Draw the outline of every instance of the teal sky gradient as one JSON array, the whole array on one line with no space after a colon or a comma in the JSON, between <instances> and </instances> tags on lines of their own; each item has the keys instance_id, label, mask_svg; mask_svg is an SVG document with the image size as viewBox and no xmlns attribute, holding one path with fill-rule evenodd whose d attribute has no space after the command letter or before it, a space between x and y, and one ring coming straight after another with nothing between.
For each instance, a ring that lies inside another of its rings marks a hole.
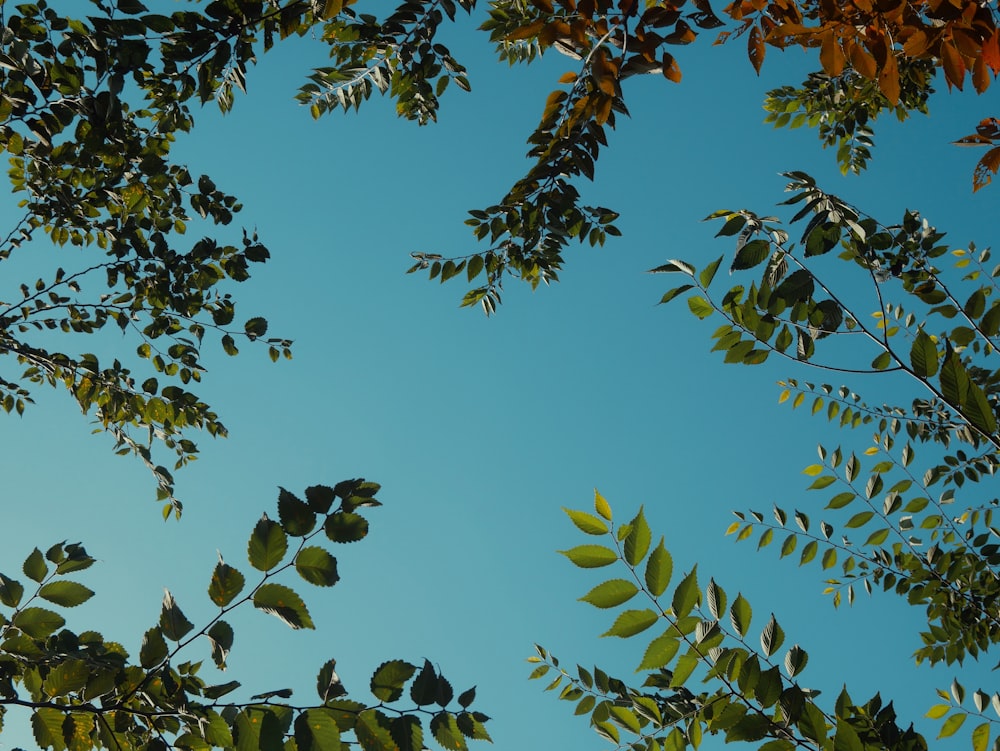
<instances>
[{"instance_id":1,"label":"teal sky gradient","mask_svg":"<svg viewBox=\"0 0 1000 751\"><path fill-rule=\"evenodd\" d=\"M804 492L817 441L864 451L870 431L841 432L778 403L777 379L841 381L774 358L757 368L725 366L708 339L719 322L694 320L683 303L655 306L674 279L643 272L677 256L703 265L734 245L699 220L716 209L750 208L766 215L784 198L781 171L801 170L886 223L897 222L905 208L919 209L959 247L970 240L986 247L995 233L996 187L971 195L971 171L979 153L949 145L990 113L996 95L940 91L931 101L931 116L877 124L873 166L861 177L842 177L812 131L776 131L763 123L763 93L780 84L798 84L812 65L805 54L769 50L761 77L754 75L741 42L713 48L710 31L677 54L685 78L678 86L658 77L626 82L631 119L622 118L598 164L596 183L579 185L587 201L618 210L623 236L600 248L571 246L561 283L535 292L510 280L497 316L457 308L465 287L404 274L411 250L463 256L479 249L464 222L467 210L492 205L527 168L524 145L558 76L576 63L554 53L526 68L498 64L485 35L474 31L482 13L448 30L445 42L469 70L473 92L447 91L438 123L424 128L396 119L392 102L373 98L356 115L335 113L315 122L291 97L311 68L325 63L323 46L310 38L282 44L262 58L230 116L207 107L175 156L241 198L246 208L224 235L255 228L274 256L235 292L238 320L264 314L273 335L294 338L294 360L271 365L264 349L246 345L237 359L206 346L208 372L198 393L217 408L232 435L222 442L198 435L202 459L176 475L185 513L181 522L162 523L149 476L139 462L115 457L65 394L42 392L23 418L0 419L5 519L0 570L14 576L33 547L80 540L101 563L80 577L98 596L68 614L70 629L96 628L137 655L141 633L157 620L164 586L196 624L213 615L205 592L217 552L246 572L246 540L261 512L273 512L279 484L293 491L361 475L384 485L368 539L337 551L342 582L328 592L297 583L319 628L294 634L275 619L250 611L234 619L237 635L229 673L251 692L292 687L303 701L312 700L317 669L333 656L346 687L364 701L371 672L384 659L433 660L460 691L474 684L497 748L598 750L608 747L567 704L526 680L533 642L543 644L568 664L594 665L629 680L647 641L599 639L612 617L575 600L611 573L578 571L554 551L585 542L559 508L591 508L596 486L626 522L642 503L651 525L674 555L677 576L697 562L703 588L711 575L731 596L741 590L754 607L754 640L773 610L788 636L811 654L803 681L833 699L844 682L859 701L878 691L917 723L955 672L911 668L921 613L882 595L836 610L821 593L823 574L723 537L733 510L799 507L818 520L825 497ZM847 381L872 402L906 401L882 380ZM33 747L28 727L10 716L0 748ZM133 352L136 343L115 335L94 340L101 352ZM35 244L38 264L81 252ZM21 281L12 265L2 284L12 290ZM986 664L971 669L989 690ZM210 659L206 649L192 649L189 659ZM704 749L721 749L721 739L705 738ZM965 747L965 735L938 747Z\"/></svg>"}]
</instances>

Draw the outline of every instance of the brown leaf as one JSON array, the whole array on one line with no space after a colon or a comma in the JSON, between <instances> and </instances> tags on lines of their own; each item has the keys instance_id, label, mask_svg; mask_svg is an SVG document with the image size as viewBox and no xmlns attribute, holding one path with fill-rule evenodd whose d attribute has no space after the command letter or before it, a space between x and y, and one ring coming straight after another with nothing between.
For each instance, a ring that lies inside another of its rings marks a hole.
<instances>
[{"instance_id":1,"label":"brown leaf","mask_svg":"<svg viewBox=\"0 0 1000 751\"><path fill-rule=\"evenodd\" d=\"M974 171L973 182L973 191L975 192L991 183L992 179L992 175L997 173L1000 168L1000 147L995 147L988 152L980 161L977 165Z\"/></svg>"},{"instance_id":2,"label":"brown leaf","mask_svg":"<svg viewBox=\"0 0 1000 751\"><path fill-rule=\"evenodd\" d=\"M900 93L899 73L895 56L889 53L879 73L878 78L879 88L893 106L898 104Z\"/></svg>"},{"instance_id":3,"label":"brown leaf","mask_svg":"<svg viewBox=\"0 0 1000 751\"><path fill-rule=\"evenodd\" d=\"M995 75L1000 73L1000 29L994 29L991 37L983 43L982 50L982 56L986 65L990 68Z\"/></svg>"},{"instance_id":4,"label":"brown leaf","mask_svg":"<svg viewBox=\"0 0 1000 751\"><path fill-rule=\"evenodd\" d=\"M751 63L759 75L760 71L765 55L765 48L763 39L759 27L752 27L748 36L748 55Z\"/></svg>"},{"instance_id":5,"label":"brown leaf","mask_svg":"<svg viewBox=\"0 0 1000 751\"><path fill-rule=\"evenodd\" d=\"M824 71L831 76L835 77L840 75L843 72L845 61L844 55L839 40L832 30L826 30L820 34L821 47L820 52L820 60Z\"/></svg>"},{"instance_id":6,"label":"brown leaf","mask_svg":"<svg viewBox=\"0 0 1000 751\"><path fill-rule=\"evenodd\" d=\"M940 54L945 75L946 80L949 86L955 85L960 91L963 87L964 79L966 71L965 61L952 41L942 41L940 49Z\"/></svg>"},{"instance_id":7,"label":"brown leaf","mask_svg":"<svg viewBox=\"0 0 1000 751\"><path fill-rule=\"evenodd\" d=\"M982 119L976 128L978 135L991 140L1000 139L1000 120L994 117Z\"/></svg>"},{"instance_id":8,"label":"brown leaf","mask_svg":"<svg viewBox=\"0 0 1000 751\"><path fill-rule=\"evenodd\" d=\"M669 80L676 83L680 83L682 76L681 71L675 58L668 53L664 53L663 60L663 75Z\"/></svg>"},{"instance_id":9,"label":"brown leaf","mask_svg":"<svg viewBox=\"0 0 1000 751\"><path fill-rule=\"evenodd\" d=\"M849 58L851 62L851 66L861 75L869 79L875 80L877 73L877 66L874 57L861 45L852 41L849 51Z\"/></svg>"},{"instance_id":10,"label":"brown leaf","mask_svg":"<svg viewBox=\"0 0 1000 751\"><path fill-rule=\"evenodd\" d=\"M975 58L972 73L972 80L977 93L981 94L987 90L991 82L989 72L983 57L980 56Z\"/></svg>"}]
</instances>

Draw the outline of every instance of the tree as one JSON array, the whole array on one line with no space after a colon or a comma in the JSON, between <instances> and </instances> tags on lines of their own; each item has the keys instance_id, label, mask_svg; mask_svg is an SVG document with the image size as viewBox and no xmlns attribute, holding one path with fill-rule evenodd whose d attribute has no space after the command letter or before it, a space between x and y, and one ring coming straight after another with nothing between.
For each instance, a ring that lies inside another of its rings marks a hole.
<instances>
[{"instance_id":1,"label":"tree","mask_svg":"<svg viewBox=\"0 0 1000 751\"><path fill-rule=\"evenodd\" d=\"M711 336L727 363L757 365L775 356L830 373L889 378L895 398L889 403L866 402L850 387L786 380L779 400L796 408L811 400L811 411L850 431L864 426L875 433L866 449L819 446L820 462L803 470L825 502L819 523L811 507L773 508L773 516L741 509L727 532L743 541L758 536L758 549L780 541L780 557L820 565L834 605L853 603L857 589L895 594L925 611L926 623L913 657L919 666L987 659L1000 641L1000 547L993 514L998 500L982 501L983 487L1000 463L998 423L1000 371L993 367L1000 316L990 251L950 247L926 218L908 210L898 224L885 224L819 188L808 175L790 172L786 204L797 210L787 223L746 210L716 212L707 219L724 222L717 236L737 238L729 272L756 277L720 291L713 285L724 256L700 268L677 259L652 270L685 277L684 283L665 292L662 303L684 296L695 317L724 319ZM930 745L884 696L857 701L845 687L835 699L824 699L799 681L809 656L797 643L789 647L776 616L753 624L750 600L741 593L731 600L716 579L699 582L697 565L677 581L662 537L656 547L642 508L630 522L615 527L610 504L597 493L594 512L566 511L580 532L604 538L605 544L582 544L562 552L578 568L616 567L620 576L597 583L582 599L599 609L622 609L604 636L627 638L653 633L638 669L646 677L637 685L612 677L605 669L565 669L547 649L539 646L532 678L557 674L547 688L573 703L600 734L620 747L639 749L697 748L707 733L769 749L926 749ZM969 692L958 679L940 690L926 717L943 721L937 738L952 737L970 720L973 749L997 748L1000 695L980 686ZM837 274L822 263L833 250L851 273ZM901 404L899 378L905 375L914 399ZM798 243L790 240L791 224L804 223Z\"/></svg>"}]
</instances>

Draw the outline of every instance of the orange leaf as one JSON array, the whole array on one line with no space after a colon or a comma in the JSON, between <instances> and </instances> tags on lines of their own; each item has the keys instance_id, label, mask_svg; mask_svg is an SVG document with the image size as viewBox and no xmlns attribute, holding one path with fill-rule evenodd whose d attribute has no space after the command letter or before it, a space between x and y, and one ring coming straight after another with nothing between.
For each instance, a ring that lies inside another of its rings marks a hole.
<instances>
[{"instance_id":1,"label":"orange leaf","mask_svg":"<svg viewBox=\"0 0 1000 751\"><path fill-rule=\"evenodd\" d=\"M976 129L978 135L991 140L1000 139L1000 120L994 117L984 119L978 124Z\"/></svg>"},{"instance_id":2,"label":"orange leaf","mask_svg":"<svg viewBox=\"0 0 1000 751\"><path fill-rule=\"evenodd\" d=\"M877 66L874 57L864 49L862 45L852 42L849 49L849 57L851 62L851 66L861 75L869 79L875 79L877 72Z\"/></svg>"},{"instance_id":3,"label":"orange leaf","mask_svg":"<svg viewBox=\"0 0 1000 751\"><path fill-rule=\"evenodd\" d=\"M898 104L900 93L899 73L895 56L890 52L887 56L885 61L878 75L878 80L879 88L893 106Z\"/></svg>"},{"instance_id":4,"label":"orange leaf","mask_svg":"<svg viewBox=\"0 0 1000 751\"><path fill-rule=\"evenodd\" d=\"M546 22L542 19L537 19L526 26L516 28L506 36L506 40L513 41L535 37L542 30Z\"/></svg>"},{"instance_id":5,"label":"orange leaf","mask_svg":"<svg viewBox=\"0 0 1000 751\"><path fill-rule=\"evenodd\" d=\"M842 73L845 62L844 54L839 41L832 30L826 30L820 34L821 41L820 60L824 71L831 76L837 77Z\"/></svg>"},{"instance_id":6,"label":"orange leaf","mask_svg":"<svg viewBox=\"0 0 1000 751\"><path fill-rule=\"evenodd\" d=\"M576 82L577 78L577 73L573 71L568 72L563 74L557 81L561 84L571 84Z\"/></svg>"},{"instance_id":7,"label":"orange leaf","mask_svg":"<svg viewBox=\"0 0 1000 751\"><path fill-rule=\"evenodd\" d=\"M982 49L982 56L987 66L992 70L995 75L1000 73L1000 29L994 29L992 36L984 42Z\"/></svg>"},{"instance_id":8,"label":"orange leaf","mask_svg":"<svg viewBox=\"0 0 1000 751\"><path fill-rule=\"evenodd\" d=\"M663 70L663 75L669 80L676 83L680 83L682 75L681 71L674 57L668 53L664 53L662 62Z\"/></svg>"},{"instance_id":9,"label":"orange leaf","mask_svg":"<svg viewBox=\"0 0 1000 751\"><path fill-rule=\"evenodd\" d=\"M759 27L752 27L748 36L748 54L750 61L758 74L758 76L765 56L765 48L762 36Z\"/></svg>"},{"instance_id":10,"label":"orange leaf","mask_svg":"<svg viewBox=\"0 0 1000 751\"><path fill-rule=\"evenodd\" d=\"M929 40L927 35L923 30L918 30L907 38L903 44L903 52L909 57L918 57L922 56L929 46Z\"/></svg>"},{"instance_id":11,"label":"orange leaf","mask_svg":"<svg viewBox=\"0 0 1000 751\"><path fill-rule=\"evenodd\" d=\"M973 178L973 191L975 192L991 183L992 179L992 175L997 173L1000 168L1000 147L995 147L988 152L980 161L975 168Z\"/></svg>"},{"instance_id":12,"label":"orange leaf","mask_svg":"<svg viewBox=\"0 0 1000 751\"><path fill-rule=\"evenodd\" d=\"M550 14L554 14L554 8L551 0L532 0L532 4L539 9L545 13Z\"/></svg>"},{"instance_id":13,"label":"orange leaf","mask_svg":"<svg viewBox=\"0 0 1000 751\"><path fill-rule=\"evenodd\" d=\"M965 62L952 41L943 41L941 45L940 54L945 75L946 80L949 86L955 85L960 91L963 87L966 70Z\"/></svg>"},{"instance_id":14,"label":"orange leaf","mask_svg":"<svg viewBox=\"0 0 1000 751\"><path fill-rule=\"evenodd\" d=\"M987 90L991 82L989 73L983 57L980 56L975 59L972 74L972 80L977 93L981 94Z\"/></svg>"}]
</instances>

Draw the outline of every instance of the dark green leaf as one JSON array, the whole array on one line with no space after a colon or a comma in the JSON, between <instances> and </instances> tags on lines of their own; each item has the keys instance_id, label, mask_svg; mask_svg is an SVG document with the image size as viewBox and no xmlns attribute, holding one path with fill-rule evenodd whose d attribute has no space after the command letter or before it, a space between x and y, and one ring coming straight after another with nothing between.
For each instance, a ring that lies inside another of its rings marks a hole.
<instances>
[{"instance_id":1,"label":"dark green leaf","mask_svg":"<svg viewBox=\"0 0 1000 751\"><path fill-rule=\"evenodd\" d=\"M337 571L337 562L335 558L322 548L315 546L309 546L302 549L295 557L295 567L300 576L308 582L318 586L333 586L340 578Z\"/></svg>"},{"instance_id":2,"label":"dark green leaf","mask_svg":"<svg viewBox=\"0 0 1000 751\"><path fill-rule=\"evenodd\" d=\"M265 572L269 571L280 563L287 551L287 537L280 524L269 519L265 514L257 523L248 542L248 560L255 569Z\"/></svg>"}]
</instances>

